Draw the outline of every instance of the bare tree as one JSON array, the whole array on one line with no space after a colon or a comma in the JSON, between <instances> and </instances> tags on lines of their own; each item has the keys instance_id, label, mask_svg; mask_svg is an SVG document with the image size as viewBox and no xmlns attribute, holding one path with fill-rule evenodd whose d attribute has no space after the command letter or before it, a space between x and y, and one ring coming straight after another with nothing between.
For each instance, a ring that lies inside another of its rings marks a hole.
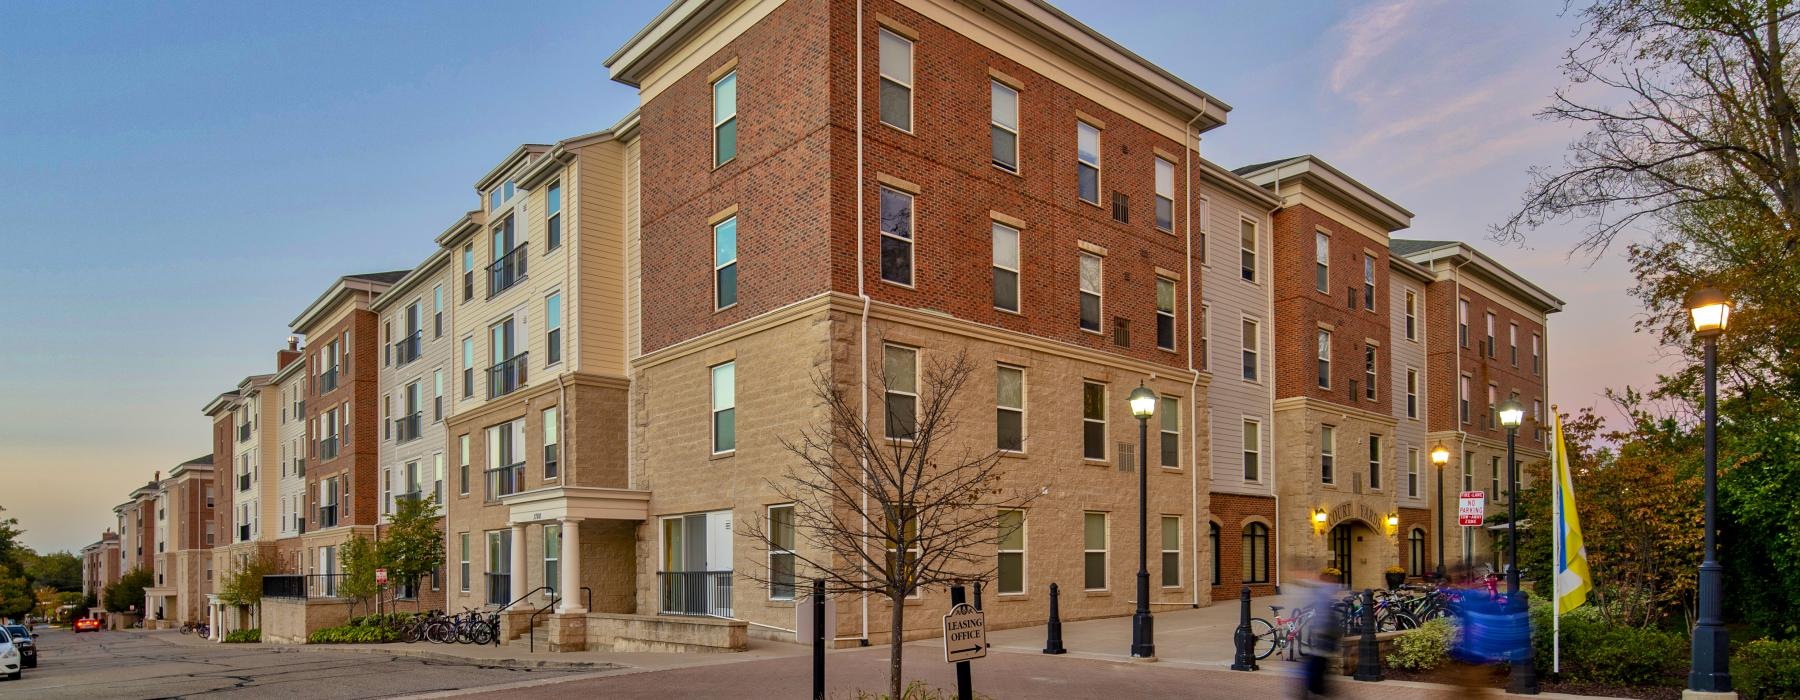
<instances>
[{"instance_id":1,"label":"bare tree","mask_svg":"<svg viewBox=\"0 0 1800 700\"><path fill-rule=\"evenodd\" d=\"M829 594L873 595L888 598L891 608L889 697L901 698L904 599L924 589L989 578L996 570L992 553L1001 525L1000 512L1029 506L1037 492L1009 492L1001 487L1000 451L951 447L959 422L955 402L975 368L965 353L927 360L921 375L901 350L865 398L885 405L883 425L870 430L855 388L845 389L826 370L814 378L814 392L825 410L820 422L782 445L799 460L789 473L768 482L782 499L794 502L792 532L805 546L797 546L759 520L739 530L765 551L793 552L794 567L788 579L822 578ZM769 585L776 572L748 577ZM889 387L917 390L890 395Z\"/></svg>"}]
</instances>

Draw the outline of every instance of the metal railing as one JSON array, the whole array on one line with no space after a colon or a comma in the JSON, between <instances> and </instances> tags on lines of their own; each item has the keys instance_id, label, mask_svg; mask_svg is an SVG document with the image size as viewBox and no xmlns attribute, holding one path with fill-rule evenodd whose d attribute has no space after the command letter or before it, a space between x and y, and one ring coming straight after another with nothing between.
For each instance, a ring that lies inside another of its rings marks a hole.
<instances>
[{"instance_id":1,"label":"metal railing","mask_svg":"<svg viewBox=\"0 0 1800 700\"><path fill-rule=\"evenodd\" d=\"M528 352L522 352L488 369L488 399L506 395L523 387L527 381Z\"/></svg>"},{"instance_id":2,"label":"metal railing","mask_svg":"<svg viewBox=\"0 0 1800 700\"><path fill-rule=\"evenodd\" d=\"M421 434L422 412L416 412L412 414L395 420L396 442L403 443L419 438Z\"/></svg>"},{"instance_id":3,"label":"metal railing","mask_svg":"<svg viewBox=\"0 0 1800 700\"><path fill-rule=\"evenodd\" d=\"M421 490L415 489L407 492L395 495L396 502L404 500L421 500L423 496Z\"/></svg>"},{"instance_id":4,"label":"metal railing","mask_svg":"<svg viewBox=\"0 0 1800 700\"><path fill-rule=\"evenodd\" d=\"M319 393L322 394L335 390L338 385L338 372L335 367L319 375Z\"/></svg>"},{"instance_id":5,"label":"metal railing","mask_svg":"<svg viewBox=\"0 0 1800 700\"><path fill-rule=\"evenodd\" d=\"M422 335L422 330L418 330L393 344L396 366L403 366L417 359L420 355L420 350Z\"/></svg>"},{"instance_id":6,"label":"metal railing","mask_svg":"<svg viewBox=\"0 0 1800 700\"><path fill-rule=\"evenodd\" d=\"M323 505L318 508L319 529L323 529L337 526L339 519L339 513L337 504Z\"/></svg>"},{"instance_id":7,"label":"metal railing","mask_svg":"<svg viewBox=\"0 0 1800 700\"><path fill-rule=\"evenodd\" d=\"M485 500L489 502L497 501L500 497L522 491L524 487L524 461L514 464L508 465L484 471L485 489Z\"/></svg>"},{"instance_id":8,"label":"metal railing","mask_svg":"<svg viewBox=\"0 0 1800 700\"><path fill-rule=\"evenodd\" d=\"M336 597L340 586L348 575L344 573L332 573L330 574L275 574L265 575L262 580L262 595L266 598L278 598L301 599L327 597Z\"/></svg>"},{"instance_id":9,"label":"metal railing","mask_svg":"<svg viewBox=\"0 0 1800 700\"><path fill-rule=\"evenodd\" d=\"M661 593L660 612L664 614L699 615L722 617L732 617L732 571L695 571L691 572L658 572Z\"/></svg>"},{"instance_id":10,"label":"metal railing","mask_svg":"<svg viewBox=\"0 0 1800 700\"><path fill-rule=\"evenodd\" d=\"M337 436L333 436L324 439L319 442L318 452L321 460L332 459L338 456L339 446L339 442Z\"/></svg>"},{"instance_id":11,"label":"metal railing","mask_svg":"<svg viewBox=\"0 0 1800 700\"><path fill-rule=\"evenodd\" d=\"M512 287L525 278L527 270L527 244L521 243L488 266L488 297L492 298Z\"/></svg>"}]
</instances>

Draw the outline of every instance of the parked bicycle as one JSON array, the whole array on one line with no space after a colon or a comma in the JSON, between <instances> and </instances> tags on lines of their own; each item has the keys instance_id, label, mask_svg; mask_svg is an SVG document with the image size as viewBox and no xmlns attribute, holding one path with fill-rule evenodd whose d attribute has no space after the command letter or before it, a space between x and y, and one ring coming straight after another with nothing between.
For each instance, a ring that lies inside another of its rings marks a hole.
<instances>
[{"instance_id":1,"label":"parked bicycle","mask_svg":"<svg viewBox=\"0 0 1800 700\"><path fill-rule=\"evenodd\" d=\"M1262 618L1253 618L1250 622L1252 641L1251 654L1258 660L1265 659L1279 650L1285 649L1287 661L1296 661L1301 654L1311 654L1313 645L1310 626L1315 611L1309 607L1295 608L1291 616L1284 618L1279 615L1284 606L1269 605L1274 623Z\"/></svg>"}]
</instances>

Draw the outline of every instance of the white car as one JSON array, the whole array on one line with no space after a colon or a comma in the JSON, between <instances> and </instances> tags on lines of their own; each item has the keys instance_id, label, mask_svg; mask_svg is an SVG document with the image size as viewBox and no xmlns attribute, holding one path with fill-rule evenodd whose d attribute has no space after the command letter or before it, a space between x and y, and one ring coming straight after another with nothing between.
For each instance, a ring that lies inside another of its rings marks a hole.
<instances>
[{"instance_id":1,"label":"white car","mask_svg":"<svg viewBox=\"0 0 1800 700\"><path fill-rule=\"evenodd\" d=\"M22 678L22 657L20 652L13 642L11 636L4 627L0 627L0 674L4 674L9 680L18 680Z\"/></svg>"}]
</instances>

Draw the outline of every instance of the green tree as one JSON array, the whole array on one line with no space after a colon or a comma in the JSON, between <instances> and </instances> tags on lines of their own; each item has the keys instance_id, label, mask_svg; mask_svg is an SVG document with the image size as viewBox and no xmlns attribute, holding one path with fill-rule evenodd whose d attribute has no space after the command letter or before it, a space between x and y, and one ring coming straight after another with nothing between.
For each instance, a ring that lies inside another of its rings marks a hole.
<instances>
[{"instance_id":1,"label":"green tree","mask_svg":"<svg viewBox=\"0 0 1800 700\"><path fill-rule=\"evenodd\" d=\"M24 531L18 528L18 522L16 518L6 517L0 519L0 564L15 563L21 551L30 551L19 541ZM6 510L0 505L0 514Z\"/></svg>"},{"instance_id":2,"label":"green tree","mask_svg":"<svg viewBox=\"0 0 1800 700\"><path fill-rule=\"evenodd\" d=\"M262 585L264 576L275 573L278 565L272 555L260 554L245 561L239 566L221 576L218 596L221 603L230 605L256 608L256 619L261 620Z\"/></svg>"},{"instance_id":3,"label":"green tree","mask_svg":"<svg viewBox=\"0 0 1800 700\"><path fill-rule=\"evenodd\" d=\"M416 591L420 578L431 575L443 565L445 556L443 537L439 527L439 508L434 499L398 499L387 532L379 547L381 565L388 569L391 581L402 583Z\"/></svg>"},{"instance_id":4,"label":"green tree","mask_svg":"<svg viewBox=\"0 0 1800 700\"><path fill-rule=\"evenodd\" d=\"M0 563L0 618L19 618L31 611L35 601L26 578L4 563Z\"/></svg>"},{"instance_id":5,"label":"green tree","mask_svg":"<svg viewBox=\"0 0 1800 700\"><path fill-rule=\"evenodd\" d=\"M360 603L366 603L387 587L376 582L375 569L381 566L381 555L376 545L360 534L343 543L338 552L343 566L344 579L337 587L338 595L348 600L352 609Z\"/></svg>"},{"instance_id":6,"label":"green tree","mask_svg":"<svg viewBox=\"0 0 1800 700\"><path fill-rule=\"evenodd\" d=\"M82 564L80 558L66 551L47 554L35 554L29 557L25 563L25 573L31 580L34 587L48 586L59 591L79 591L82 585L81 576Z\"/></svg>"},{"instance_id":7,"label":"green tree","mask_svg":"<svg viewBox=\"0 0 1800 700\"><path fill-rule=\"evenodd\" d=\"M153 582L153 576L150 571L142 568L136 568L124 574L115 582L106 588L102 596L105 609L110 612L120 613L132 610L133 606L142 605L145 599L144 592Z\"/></svg>"}]
</instances>

